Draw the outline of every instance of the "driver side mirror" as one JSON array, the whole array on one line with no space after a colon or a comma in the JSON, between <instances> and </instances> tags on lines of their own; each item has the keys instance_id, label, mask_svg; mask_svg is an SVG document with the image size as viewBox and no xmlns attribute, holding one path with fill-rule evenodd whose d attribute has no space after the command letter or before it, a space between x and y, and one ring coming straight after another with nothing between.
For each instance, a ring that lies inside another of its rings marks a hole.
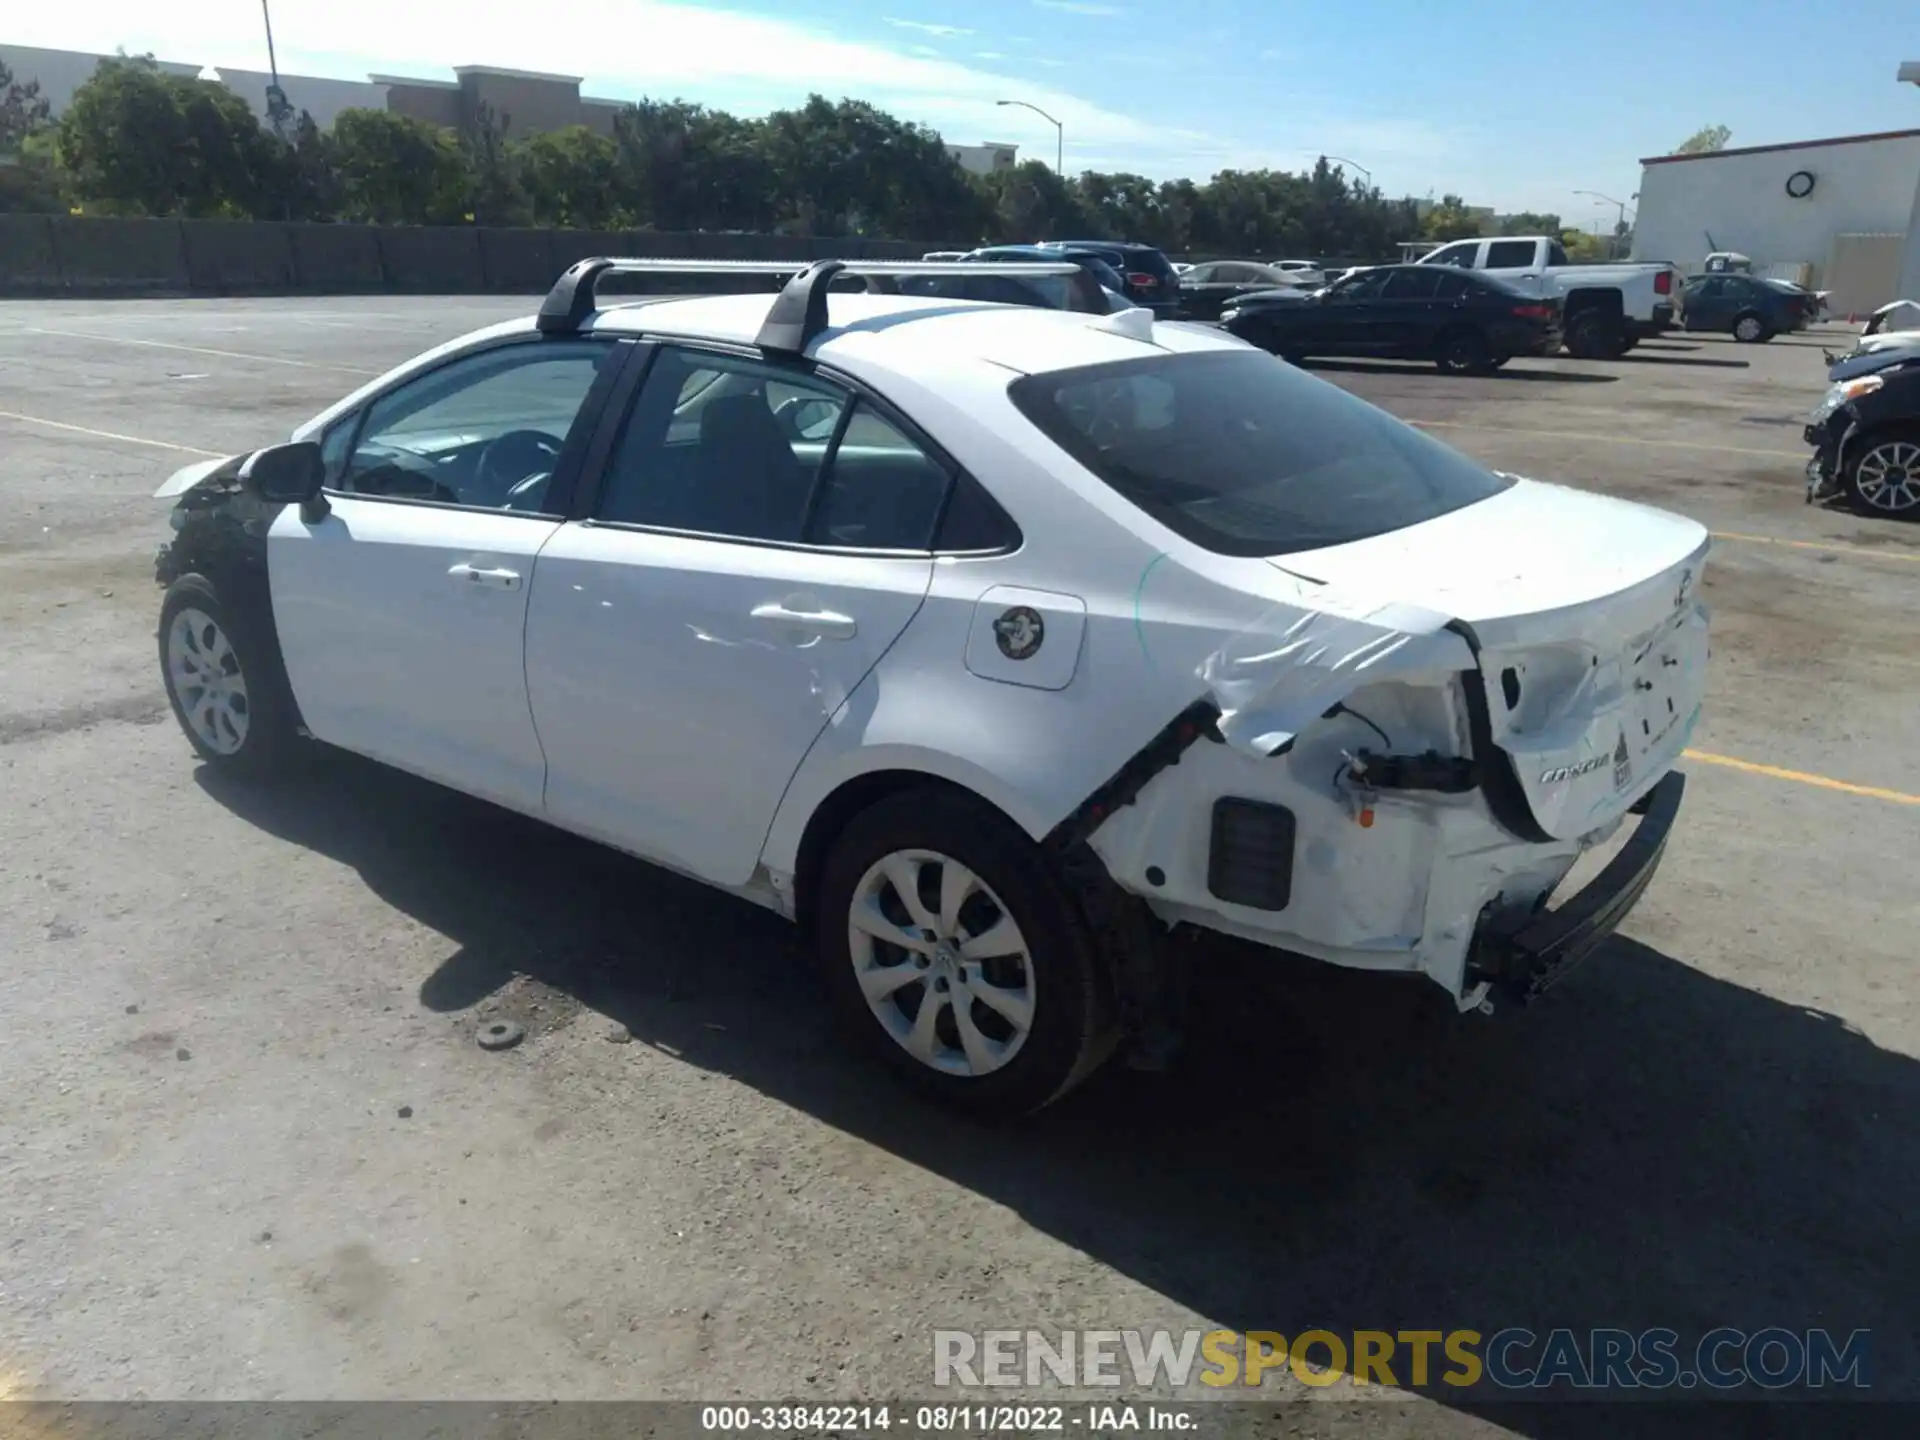
<instances>
[{"instance_id":1,"label":"driver side mirror","mask_svg":"<svg viewBox=\"0 0 1920 1440\"><path fill-rule=\"evenodd\" d=\"M303 517L311 523L325 516L329 510L322 489L326 476L326 468L320 445L312 442L296 442L272 446L254 452L242 465L238 473L239 481L259 498L269 503L298 503L302 508Z\"/></svg>"}]
</instances>

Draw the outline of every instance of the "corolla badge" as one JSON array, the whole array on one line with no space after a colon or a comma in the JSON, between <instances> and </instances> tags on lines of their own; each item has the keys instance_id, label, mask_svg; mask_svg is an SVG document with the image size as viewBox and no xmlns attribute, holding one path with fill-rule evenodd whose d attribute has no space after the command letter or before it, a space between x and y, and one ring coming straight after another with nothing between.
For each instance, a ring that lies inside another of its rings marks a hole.
<instances>
[{"instance_id":1,"label":"corolla badge","mask_svg":"<svg viewBox=\"0 0 1920 1440\"><path fill-rule=\"evenodd\" d=\"M1589 757L1573 764L1549 769L1541 774L1539 784L1546 785L1559 784L1592 772L1609 763L1610 756L1602 755Z\"/></svg>"}]
</instances>

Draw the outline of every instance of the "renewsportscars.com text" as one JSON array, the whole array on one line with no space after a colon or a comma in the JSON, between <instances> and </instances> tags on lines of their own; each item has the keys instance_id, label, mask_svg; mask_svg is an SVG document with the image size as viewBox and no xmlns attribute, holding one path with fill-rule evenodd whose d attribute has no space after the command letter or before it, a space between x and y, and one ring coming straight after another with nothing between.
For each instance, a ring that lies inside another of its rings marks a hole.
<instances>
[{"instance_id":1,"label":"renewsportscars.com text","mask_svg":"<svg viewBox=\"0 0 1920 1440\"><path fill-rule=\"evenodd\" d=\"M1250 1387L1289 1377L1309 1386L1386 1386L1402 1389L1494 1387L1505 1391L1677 1390L1709 1393L1743 1388L1866 1391L1870 1386L1870 1333L1770 1327L1749 1331L1724 1326L1689 1339L1670 1329L1534 1329L1511 1327L1485 1334L1474 1330L1305 1330L1290 1337L1274 1331L935 1331L934 1384L938 1387L1098 1388L1131 1385L1139 1390Z\"/></svg>"}]
</instances>

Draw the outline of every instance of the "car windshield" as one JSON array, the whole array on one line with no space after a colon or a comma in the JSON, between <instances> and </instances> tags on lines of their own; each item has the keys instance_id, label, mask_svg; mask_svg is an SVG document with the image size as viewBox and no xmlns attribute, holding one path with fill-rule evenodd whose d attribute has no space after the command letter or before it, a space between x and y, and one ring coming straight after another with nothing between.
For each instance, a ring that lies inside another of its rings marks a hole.
<instances>
[{"instance_id":1,"label":"car windshield","mask_svg":"<svg viewBox=\"0 0 1920 1440\"><path fill-rule=\"evenodd\" d=\"M1513 483L1358 398L1264 354L1247 350L1180 354L1025 376L1009 387L1016 406L1050 439L1136 506L1183 537L1217 553L1244 556L1280 555L1355 542L1431 520L1492 496Z\"/></svg>"}]
</instances>

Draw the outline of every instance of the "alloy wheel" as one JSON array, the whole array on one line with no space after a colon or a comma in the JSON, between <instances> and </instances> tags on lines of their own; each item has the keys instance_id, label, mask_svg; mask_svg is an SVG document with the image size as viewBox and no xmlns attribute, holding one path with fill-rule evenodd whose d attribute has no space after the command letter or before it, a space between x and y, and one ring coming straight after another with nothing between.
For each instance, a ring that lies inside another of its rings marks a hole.
<instances>
[{"instance_id":1,"label":"alloy wheel","mask_svg":"<svg viewBox=\"0 0 1920 1440\"><path fill-rule=\"evenodd\" d=\"M1905 512L1920 505L1920 442L1904 440L1888 440L1870 449L1857 462L1854 475L1854 488L1865 502L1874 508L1891 513Z\"/></svg>"},{"instance_id":2,"label":"alloy wheel","mask_svg":"<svg viewBox=\"0 0 1920 1440\"><path fill-rule=\"evenodd\" d=\"M870 866L853 892L848 919L850 952L857 982L873 1016L895 1042L929 1069L974 1079L1001 1069L1019 1053L1032 1031L1037 995L1029 946L1011 912L986 882L961 862L934 850L893 851Z\"/></svg>"},{"instance_id":3,"label":"alloy wheel","mask_svg":"<svg viewBox=\"0 0 1920 1440\"><path fill-rule=\"evenodd\" d=\"M167 634L167 681L192 732L210 751L222 755L236 754L245 744L250 722L249 697L245 678L230 640L212 617L200 609L188 607L176 612Z\"/></svg>"}]
</instances>

